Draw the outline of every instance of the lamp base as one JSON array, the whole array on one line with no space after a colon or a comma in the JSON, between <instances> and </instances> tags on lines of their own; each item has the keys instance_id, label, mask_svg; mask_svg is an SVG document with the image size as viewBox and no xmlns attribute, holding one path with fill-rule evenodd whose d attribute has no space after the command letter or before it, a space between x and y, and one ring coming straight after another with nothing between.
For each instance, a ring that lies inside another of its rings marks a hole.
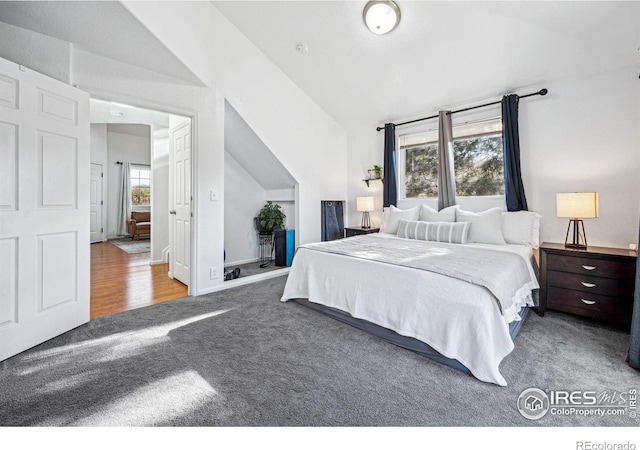
<instances>
[{"instance_id":1,"label":"lamp base","mask_svg":"<svg viewBox=\"0 0 640 450\"><path fill-rule=\"evenodd\" d=\"M366 212L363 212L362 220L361 224L361 228L365 229L369 229L371 228L371 224L370 219L369 212L365 211Z\"/></svg>"},{"instance_id":2,"label":"lamp base","mask_svg":"<svg viewBox=\"0 0 640 450\"><path fill-rule=\"evenodd\" d=\"M587 249L587 244L583 221L579 219L570 219L568 226L567 231L565 238L565 247L570 248L583 249ZM569 233L571 228L573 224L572 242L568 242Z\"/></svg>"}]
</instances>

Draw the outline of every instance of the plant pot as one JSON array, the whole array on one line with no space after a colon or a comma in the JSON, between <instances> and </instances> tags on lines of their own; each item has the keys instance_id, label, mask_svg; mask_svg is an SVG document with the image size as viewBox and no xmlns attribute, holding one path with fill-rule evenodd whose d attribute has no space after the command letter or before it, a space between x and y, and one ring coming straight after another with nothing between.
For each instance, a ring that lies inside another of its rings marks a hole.
<instances>
[{"instance_id":1,"label":"plant pot","mask_svg":"<svg viewBox=\"0 0 640 450\"><path fill-rule=\"evenodd\" d=\"M255 225L260 235L269 235L273 233L273 230L267 228L261 225L260 221L261 222L260 218L256 217L255 216L254 221Z\"/></svg>"}]
</instances>

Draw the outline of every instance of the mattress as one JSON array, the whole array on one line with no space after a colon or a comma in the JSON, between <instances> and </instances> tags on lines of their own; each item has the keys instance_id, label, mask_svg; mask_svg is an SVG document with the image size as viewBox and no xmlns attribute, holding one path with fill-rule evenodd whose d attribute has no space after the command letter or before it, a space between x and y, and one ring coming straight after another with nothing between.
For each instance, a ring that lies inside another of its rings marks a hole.
<instances>
[{"instance_id":1,"label":"mattress","mask_svg":"<svg viewBox=\"0 0 640 450\"><path fill-rule=\"evenodd\" d=\"M501 311L496 299L487 288L429 271L336 254L314 251L303 246L298 249L281 300L302 299L340 311L350 316L390 330L401 336L415 339L426 344L445 358L456 361L478 379L504 386L506 381L499 371L499 363L515 348L508 324L522 320L520 313L524 306L533 306L532 292L538 288L533 250L529 246L477 244L466 244L489 251L500 251L514 253L522 258L531 274L530 280L516 292L511 309ZM370 239L399 239L404 246L407 240L384 234L370 234Z\"/></svg>"}]
</instances>

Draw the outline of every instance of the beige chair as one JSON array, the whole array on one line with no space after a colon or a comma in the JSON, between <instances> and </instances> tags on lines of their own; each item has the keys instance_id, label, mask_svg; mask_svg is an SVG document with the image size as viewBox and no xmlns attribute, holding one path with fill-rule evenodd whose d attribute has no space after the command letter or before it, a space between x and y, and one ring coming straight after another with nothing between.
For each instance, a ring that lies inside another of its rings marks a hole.
<instances>
[{"instance_id":1,"label":"beige chair","mask_svg":"<svg viewBox=\"0 0 640 450\"><path fill-rule=\"evenodd\" d=\"M135 212L135 211L131 213L131 218L128 222L128 231L132 238L139 240L141 235L150 235L151 231L150 212Z\"/></svg>"}]
</instances>

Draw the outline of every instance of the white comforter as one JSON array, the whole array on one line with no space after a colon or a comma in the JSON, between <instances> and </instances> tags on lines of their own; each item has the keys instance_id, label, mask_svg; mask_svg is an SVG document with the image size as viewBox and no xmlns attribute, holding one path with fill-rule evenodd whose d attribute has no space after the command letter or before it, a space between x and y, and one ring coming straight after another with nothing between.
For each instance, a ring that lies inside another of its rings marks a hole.
<instances>
[{"instance_id":1,"label":"white comforter","mask_svg":"<svg viewBox=\"0 0 640 450\"><path fill-rule=\"evenodd\" d=\"M445 356L457 360L468 368L477 379L505 386L506 381L499 371L499 363L515 348L508 331L508 323L520 319L518 312L524 304L532 306L531 290L539 288L532 263L532 251L529 247L509 245L468 244L472 246L519 254L527 263L533 280L520 288L513 300L514 305L502 314L494 297L486 288L432 272L336 254L319 252L300 247L297 251L281 301L300 298L342 310L357 318L363 319L426 343ZM371 239L397 239L406 244L407 240L384 234L370 234Z\"/></svg>"}]
</instances>

